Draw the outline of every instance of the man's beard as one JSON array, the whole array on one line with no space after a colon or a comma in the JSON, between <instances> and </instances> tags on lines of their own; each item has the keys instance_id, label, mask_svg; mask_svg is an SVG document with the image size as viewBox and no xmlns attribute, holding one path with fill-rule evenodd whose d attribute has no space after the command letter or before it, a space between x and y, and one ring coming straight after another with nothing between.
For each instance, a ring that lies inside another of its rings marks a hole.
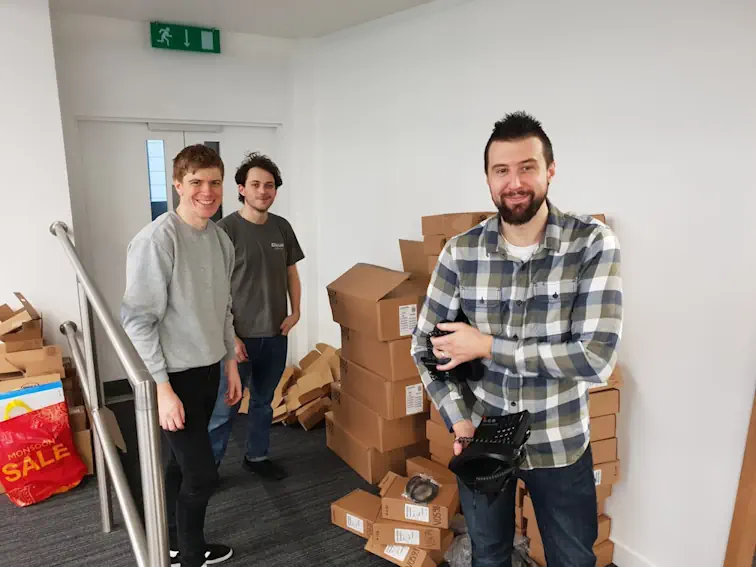
<instances>
[{"instance_id":1,"label":"man's beard","mask_svg":"<svg viewBox=\"0 0 756 567\"><path fill-rule=\"evenodd\" d=\"M548 186L546 192L540 198L536 198L534 193L530 190L516 192L520 194L530 195L530 202L526 205L518 205L513 208L507 207L503 197L501 201L501 204L497 206L501 220L507 224L516 225L523 225L529 222L537 213L546 198L548 191Z\"/></svg>"}]
</instances>

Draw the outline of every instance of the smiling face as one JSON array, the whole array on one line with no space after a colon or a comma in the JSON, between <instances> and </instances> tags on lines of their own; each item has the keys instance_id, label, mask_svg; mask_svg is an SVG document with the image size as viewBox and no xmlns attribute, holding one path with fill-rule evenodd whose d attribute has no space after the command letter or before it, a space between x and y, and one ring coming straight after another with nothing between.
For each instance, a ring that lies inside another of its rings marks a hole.
<instances>
[{"instance_id":1,"label":"smiling face","mask_svg":"<svg viewBox=\"0 0 756 567\"><path fill-rule=\"evenodd\" d=\"M544 205L548 192L549 184L555 173L555 163L547 165L542 142L535 135L511 141L493 141L488 150L488 166L486 175L492 199L499 211L502 220L507 224L520 225L528 223Z\"/></svg>"},{"instance_id":2,"label":"smiling face","mask_svg":"<svg viewBox=\"0 0 756 567\"><path fill-rule=\"evenodd\" d=\"M265 213L273 204L277 194L277 190L274 177L271 173L259 167L251 167L247 173L245 184L238 186L239 192L243 197L245 205L250 207L260 213Z\"/></svg>"},{"instance_id":3,"label":"smiling face","mask_svg":"<svg viewBox=\"0 0 756 567\"><path fill-rule=\"evenodd\" d=\"M206 221L212 218L218 210L222 202L223 188L223 175L220 169L216 167L211 167L186 172L181 180L174 180L174 185L180 197L180 208L199 220Z\"/></svg>"}]
</instances>

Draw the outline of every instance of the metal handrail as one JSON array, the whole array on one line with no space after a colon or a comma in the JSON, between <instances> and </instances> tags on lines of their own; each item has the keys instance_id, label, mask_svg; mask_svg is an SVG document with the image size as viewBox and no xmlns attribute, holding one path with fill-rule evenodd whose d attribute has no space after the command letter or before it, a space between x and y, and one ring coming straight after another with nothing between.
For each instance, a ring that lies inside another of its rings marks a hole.
<instances>
[{"instance_id":1,"label":"metal handrail","mask_svg":"<svg viewBox=\"0 0 756 567\"><path fill-rule=\"evenodd\" d=\"M110 474L139 567L168 567L169 561L165 491L160 459L160 430L158 422L156 385L132 343L121 326L115 321L98 289L83 267L65 224L59 221L51 224L50 231L59 240L75 271L79 290L85 356L80 345L76 325L68 320L61 325L61 331L67 338L78 369L83 393L95 430L95 455L98 468L98 483L102 516L103 531L110 532L112 514L108 478ZM90 312L90 304L98 318L124 369L135 394L135 407L146 530L143 527L126 479L115 445L102 416L102 387L95 374Z\"/></svg>"}]
</instances>

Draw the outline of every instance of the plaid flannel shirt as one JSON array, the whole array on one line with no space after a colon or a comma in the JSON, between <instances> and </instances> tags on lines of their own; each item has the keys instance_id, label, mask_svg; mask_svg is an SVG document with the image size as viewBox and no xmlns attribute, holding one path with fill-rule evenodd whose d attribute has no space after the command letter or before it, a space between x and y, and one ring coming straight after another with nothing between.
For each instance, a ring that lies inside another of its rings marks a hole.
<instances>
[{"instance_id":1,"label":"plaid flannel shirt","mask_svg":"<svg viewBox=\"0 0 756 567\"><path fill-rule=\"evenodd\" d=\"M449 241L440 256L430 282L412 342L412 353L427 391L449 426L468 418L477 426L483 416L492 416L528 410L534 417L524 468L562 467L576 462L589 444L588 388L592 385L605 383L612 372L622 328L622 292L619 242L610 228L595 219L562 213L549 202L549 214L543 240L527 263L506 254L497 215ZM440 320L456 320L460 308L473 327L494 337L491 360L482 360L486 370L481 381L468 383L469 390L432 378L420 359L427 353L426 336Z\"/></svg>"}]
</instances>

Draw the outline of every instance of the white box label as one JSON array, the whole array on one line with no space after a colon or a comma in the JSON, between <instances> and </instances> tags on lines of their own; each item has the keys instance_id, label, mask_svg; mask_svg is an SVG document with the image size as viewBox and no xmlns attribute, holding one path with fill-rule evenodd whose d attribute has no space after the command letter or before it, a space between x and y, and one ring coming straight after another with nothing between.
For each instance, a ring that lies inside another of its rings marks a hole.
<instances>
[{"instance_id":1,"label":"white box label","mask_svg":"<svg viewBox=\"0 0 756 567\"><path fill-rule=\"evenodd\" d=\"M394 538L396 543L401 544L413 546L420 546L420 532L417 530L403 529L395 528L395 536Z\"/></svg>"},{"instance_id":2,"label":"white box label","mask_svg":"<svg viewBox=\"0 0 756 567\"><path fill-rule=\"evenodd\" d=\"M409 504L405 504L405 519L413 521L428 523L430 522L429 510L427 507Z\"/></svg>"},{"instance_id":3,"label":"white box label","mask_svg":"<svg viewBox=\"0 0 756 567\"><path fill-rule=\"evenodd\" d=\"M409 553L409 547L398 545L390 545L385 548L384 553L389 556L399 561L405 561Z\"/></svg>"},{"instance_id":4,"label":"white box label","mask_svg":"<svg viewBox=\"0 0 756 567\"><path fill-rule=\"evenodd\" d=\"M399 314L400 336L408 336L412 334L417 324L417 307L417 304L399 306Z\"/></svg>"},{"instance_id":5,"label":"white box label","mask_svg":"<svg viewBox=\"0 0 756 567\"><path fill-rule=\"evenodd\" d=\"M594 477L595 485L598 486L601 484L602 476L602 470L600 469L595 469L594 472Z\"/></svg>"},{"instance_id":6,"label":"white box label","mask_svg":"<svg viewBox=\"0 0 756 567\"><path fill-rule=\"evenodd\" d=\"M411 415L423 412L423 385L421 384L412 385L406 387L406 414Z\"/></svg>"},{"instance_id":7,"label":"white box label","mask_svg":"<svg viewBox=\"0 0 756 567\"><path fill-rule=\"evenodd\" d=\"M347 527L360 533L360 534L364 534L364 522L362 519L347 513L346 518Z\"/></svg>"}]
</instances>

